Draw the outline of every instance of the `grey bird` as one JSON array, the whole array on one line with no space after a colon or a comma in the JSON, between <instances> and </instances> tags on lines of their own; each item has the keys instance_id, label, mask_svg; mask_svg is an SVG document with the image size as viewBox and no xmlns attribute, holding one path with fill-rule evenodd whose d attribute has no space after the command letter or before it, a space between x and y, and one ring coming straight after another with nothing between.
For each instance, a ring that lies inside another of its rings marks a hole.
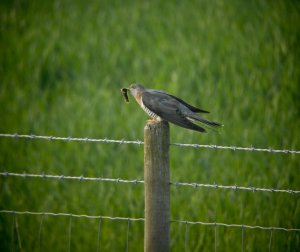
<instances>
[{"instance_id":1,"label":"grey bird","mask_svg":"<svg viewBox=\"0 0 300 252\"><path fill-rule=\"evenodd\" d=\"M211 127L217 127L222 126L221 124L216 122L210 121L199 116L197 113L209 113L208 111L195 107L191 105L179 98L163 91L150 89L145 88L142 84L133 84L128 88L123 88L123 94L126 93L125 99L127 95L126 91L130 91L130 92L137 102L141 107L153 120L160 121L164 120L184 128L201 132L206 132L206 130L195 123L199 123L203 125L207 125Z\"/></svg>"}]
</instances>

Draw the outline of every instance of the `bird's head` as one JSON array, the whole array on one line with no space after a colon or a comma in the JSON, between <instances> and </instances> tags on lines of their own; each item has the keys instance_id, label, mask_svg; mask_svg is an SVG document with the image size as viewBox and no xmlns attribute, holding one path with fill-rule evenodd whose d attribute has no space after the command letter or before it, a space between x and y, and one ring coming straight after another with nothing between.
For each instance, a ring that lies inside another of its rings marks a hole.
<instances>
[{"instance_id":1,"label":"bird's head","mask_svg":"<svg viewBox=\"0 0 300 252\"><path fill-rule=\"evenodd\" d=\"M131 84L127 90L129 90L132 95L132 96L137 97L142 96L140 95L144 92L145 88L142 84Z\"/></svg>"}]
</instances>

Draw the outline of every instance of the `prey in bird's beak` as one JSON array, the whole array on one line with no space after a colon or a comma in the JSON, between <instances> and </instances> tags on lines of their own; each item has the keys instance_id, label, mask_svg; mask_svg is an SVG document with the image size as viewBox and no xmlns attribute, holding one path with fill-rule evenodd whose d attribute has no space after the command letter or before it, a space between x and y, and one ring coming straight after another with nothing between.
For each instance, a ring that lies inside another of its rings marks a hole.
<instances>
[{"instance_id":1,"label":"prey in bird's beak","mask_svg":"<svg viewBox=\"0 0 300 252\"><path fill-rule=\"evenodd\" d=\"M131 91L127 88L122 88L121 91L124 98L126 102L129 102L129 100L128 96L127 91Z\"/></svg>"}]
</instances>

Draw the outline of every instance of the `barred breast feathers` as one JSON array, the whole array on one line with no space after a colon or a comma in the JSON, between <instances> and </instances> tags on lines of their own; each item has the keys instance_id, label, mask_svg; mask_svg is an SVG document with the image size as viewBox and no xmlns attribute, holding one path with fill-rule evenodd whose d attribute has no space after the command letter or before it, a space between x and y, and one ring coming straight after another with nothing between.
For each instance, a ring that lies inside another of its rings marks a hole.
<instances>
[{"instance_id":1,"label":"barred breast feathers","mask_svg":"<svg viewBox=\"0 0 300 252\"><path fill-rule=\"evenodd\" d=\"M141 99L141 104L140 104L143 110L152 118L156 120L157 120L161 121L162 119L152 111L144 105L143 100L142 102L142 97Z\"/></svg>"}]
</instances>

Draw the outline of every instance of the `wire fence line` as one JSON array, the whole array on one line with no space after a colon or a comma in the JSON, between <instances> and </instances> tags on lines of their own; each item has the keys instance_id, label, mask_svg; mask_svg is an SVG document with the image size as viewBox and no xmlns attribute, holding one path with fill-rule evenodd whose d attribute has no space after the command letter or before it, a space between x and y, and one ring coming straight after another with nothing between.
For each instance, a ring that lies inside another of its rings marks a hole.
<instances>
[{"instance_id":1,"label":"wire fence line","mask_svg":"<svg viewBox=\"0 0 300 252\"><path fill-rule=\"evenodd\" d=\"M201 225L208 226L227 227L245 228L249 229L253 229L270 230L276 230L289 231L293 231L300 232L300 228L292 228L274 227L268 227L255 225L255 226L239 224L230 224L214 222L203 222L199 221L195 222L180 220L171 220L171 222L175 222L184 224L195 225L199 224Z\"/></svg>"},{"instance_id":2,"label":"wire fence line","mask_svg":"<svg viewBox=\"0 0 300 252\"><path fill-rule=\"evenodd\" d=\"M74 176L60 175L44 174L40 174L22 173L4 172L0 172L0 176L10 176L28 178L34 178L53 179L57 179L61 180L66 179L74 180L87 181L102 181L109 182L124 183L128 183L137 184L142 183L143 185L144 181L143 180L133 179L131 180L127 179L115 178L117 179L110 178L94 177Z\"/></svg>"},{"instance_id":3,"label":"wire fence line","mask_svg":"<svg viewBox=\"0 0 300 252\"><path fill-rule=\"evenodd\" d=\"M84 137L86 138L68 137L46 136L39 135L35 135L17 134L19 133L12 134L8 134L0 133L0 137L8 137L18 139L18 138L37 139L47 140L52 141L50 140L68 141L91 142L106 143L127 144L131 144L142 145L145 143L140 140L118 140L103 138L105 139L99 139ZM170 146L185 147L200 148L213 149L230 150L234 151L267 152L271 153L296 154L300 154L300 150L281 149L263 148L248 147L230 146L211 145L199 144L172 143L171 142Z\"/></svg>"},{"instance_id":4,"label":"wire fence line","mask_svg":"<svg viewBox=\"0 0 300 252\"><path fill-rule=\"evenodd\" d=\"M300 154L300 151L296 150L281 149L263 148L248 147L230 146L211 145L193 144L186 144L178 143L174 143L170 145L172 145L180 147L188 147L199 148L218 149L224 150L241 151L247 151L254 152L252 151L261 152L277 153L292 154Z\"/></svg>"},{"instance_id":5,"label":"wire fence line","mask_svg":"<svg viewBox=\"0 0 300 252\"><path fill-rule=\"evenodd\" d=\"M99 139L84 137L86 138L68 137L46 136L38 135L25 135L14 133L16 134L2 134L1 132L0 137L8 137L17 139L20 138L34 139L47 140L69 141L88 142L110 143L123 144L133 144L142 145L145 143L142 141L138 140L134 141L130 140L116 140L104 138L105 139Z\"/></svg>"},{"instance_id":6,"label":"wire fence line","mask_svg":"<svg viewBox=\"0 0 300 252\"><path fill-rule=\"evenodd\" d=\"M176 186L190 186L196 188L206 187L207 188L224 189L235 190L243 190L257 192L263 192L280 193L299 194L300 194L300 190L280 189L267 188L249 187L233 185L228 185L208 184L200 184L196 183L176 182L169 182L172 184Z\"/></svg>"},{"instance_id":7,"label":"wire fence line","mask_svg":"<svg viewBox=\"0 0 300 252\"><path fill-rule=\"evenodd\" d=\"M19 173L4 172L0 172L0 176L9 177L9 176L27 178L32 178L53 179L57 179L62 180L66 179L69 180L90 181L111 182L122 183L143 184L145 181L137 179L132 180L117 178L118 179L111 178L95 177L73 176L63 175L41 174ZM294 194L300 194L300 190L280 189L266 188L248 187L233 185L233 186L213 184L204 184L194 183L178 182L170 181L170 185L173 185L177 187L182 186L189 186L195 188L209 188L220 189L239 190L243 190L257 192L285 193Z\"/></svg>"},{"instance_id":8,"label":"wire fence line","mask_svg":"<svg viewBox=\"0 0 300 252\"><path fill-rule=\"evenodd\" d=\"M0 172L0 176L10 176L28 178L37 178L50 179L54 179L65 180L63 179L71 180L90 181L103 181L108 182L127 183L134 183L132 184L145 183L143 182L145 181L136 179L134 180L130 180L118 178L116 179L111 178L95 177L74 176L62 175L42 174L19 173L1 172Z\"/></svg>"},{"instance_id":9,"label":"wire fence line","mask_svg":"<svg viewBox=\"0 0 300 252\"><path fill-rule=\"evenodd\" d=\"M95 219L99 221L98 226L98 235L97 252L99 249L99 244L101 225L101 221L106 219L115 221L127 221L126 247L126 251L128 251L129 241L129 232L131 222L139 221L144 222L145 218L119 217L81 214L65 213L41 212L6 210L0 210L0 214L11 214L13 217L13 226L16 225L16 230L18 237L17 215L30 215L41 216L41 220L39 230L39 246L41 249L41 231L45 216L52 216L56 217L60 216L69 218L69 226L68 230L69 242L69 251L71 251L72 223L72 218L82 218ZM238 228L242 231L242 251L244 251L244 229L258 229L268 231L270 232L269 251L270 251L272 240L272 232L276 230L279 231L296 232L300 232L300 228L271 227L255 225L233 224L214 222L193 221L179 220L170 220L170 223L184 224L186 226L185 237L185 251L188 251L189 225L200 225L214 227L215 239L215 251L217 251L217 227ZM117 183L142 184L145 182L139 179L131 179L95 177L60 175L46 174L19 173L5 172L0 172L0 176L5 177L37 178L44 179L72 180L83 181L113 182ZM138 140L134 141L128 140L118 140L103 138L105 139L66 137L35 135L7 134L0 134L0 137L19 139L58 141L67 141L104 143L123 144L128 144L143 145L145 142ZM176 187L187 186L195 188L202 188L221 189L239 191L265 192L272 193L286 193L298 195L300 194L299 190L264 188L230 185L208 184L170 181L170 185ZM262 148L212 145L173 143L169 145L179 147L189 147L199 149L201 148L227 150L236 151L265 152L277 154L300 154L300 150ZM20 249L23 246L19 245Z\"/></svg>"},{"instance_id":10,"label":"wire fence line","mask_svg":"<svg viewBox=\"0 0 300 252\"><path fill-rule=\"evenodd\" d=\"M144 221L144 218L137 218L121 217L103 216L97 216L89 215L81 214L83 215L78 214L66 213L62 213L44 212L39 212L23 211L5 210L0 210L0 213L14 214L23 215L33 215L52 216L59 216L70 217L79 218L98 219L119 220L134 221Z\"/></svg>"},{"instance_id":11,"label":"wire fence line","mask_svg":"<svg viewBox=\"0 0 300 252\"><path fill-rule=\"evenodd\" d=\"M144 222L144 218L121 217L104 216L98 215L90 215L82 214L84 215L69 213L64 213L42 212L20 211L8 210L0 210L0 213L6 214L21 215L30 215L53 216L57 216L77 218L98 219L118 220L125 221L140 221ZM272 230L289 231L296 232L300 232L300 228L293 228L275 227L257 226L259 225L251 226L253 225L234 224L230 224L214 222L203 222L199 221L193 222L194 221L174 220L170 220L171 223L180 223L188 225L201 225L208 226L227 227L244 228L251 229Z\"/></svg>"}]
</instances>

